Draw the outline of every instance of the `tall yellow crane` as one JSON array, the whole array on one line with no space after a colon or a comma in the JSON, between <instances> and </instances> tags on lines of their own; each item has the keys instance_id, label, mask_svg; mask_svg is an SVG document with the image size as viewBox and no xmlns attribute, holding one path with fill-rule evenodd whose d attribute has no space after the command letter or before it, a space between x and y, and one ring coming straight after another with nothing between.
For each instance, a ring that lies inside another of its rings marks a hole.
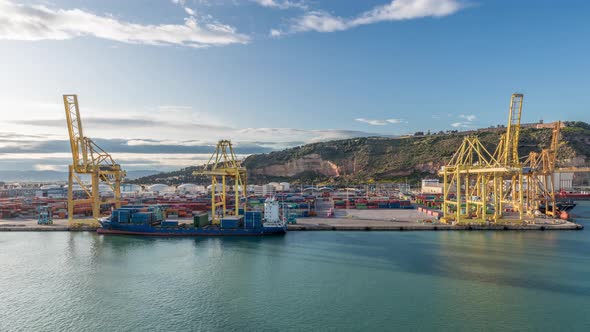
<instances>
[{"instance_id":1,"label":"tall yellow crane","mask_svg":"<svg viewBox=\"0 0 590 332\"><path fill-rule=\"evenodd\" d=\"M228 213L226 208L227 198L227 179L233 179L234 189L234 206L235 208L234 215L238 215L241 201L246 199L246 192L247 172L235 155L231 141L227 140L220 140L217 145L216 150L202 171L195 171L192 175L206 175L212 177L211 186L211 196L212 222L217 225ZM221 189L218 193L218 185L221 184Z\"/></svg>"},{"instance_id":2,"label":"tall yellow crane","mask_svg":"<svg viewBox=\"0 0 590 332\"><path fill-rule=\"evenodd\" d=\"M552 135L550 147L544 149L540 152L531 152L525 161L524 164L527 169L527 206L530 213L538 210L542 204L545 208L545 213L550 216L556 216L557 212L555 193L555 177L556 163L561 125L561 121L556 121L552 130Z\"/></svg>"},{"instance_id":3,"label":"tall yellow crane","mask_svg":"<svg viewBox=\"0 0 590 332\"><path fill-rule=\"evenodd\" d=\"M110 155L89 138L84 136L77 95L73 94L71 95L63 95L63 99L73 161L69 166L68 187L68 219L69 223L84 223L89 221L74 220L75 205L91 203L93 219L90 223L95 224L100 216L100 207L101 203L110 204L114 204L117 209L121 204L121 182L125 176L125 172L114 160ZM99 186L101 182L106 184L112 189L114 196L112 199L101 201ZM86 194L88 198L84 199L74 199L73 187L76 182ZM90 175L91 179L91 183L90 187L82 181L80 175Z\"/></svg>"},{"instance_id":4,"label":"tall yellow crane","mask_svg":"<svg viewBox=\"0 0 590 332\"><path fill-rule=\"evenodd\" d=\"M444 178L443 197L443 222L453 221L459 223L466 221L473 222L498 221L504 217L506 204L514 212L518 212L517 220L522 220L524 211L523 200L523 168L519 159L518 150L523 99L523 95L515 93L511 97L507 130L501 137L500 141L493 154L489 153L477 137L470 136L465 138L462 144L447 164L439 173ZM493 209L493 214L489 211Z\"/></svg>"}]
</instances>

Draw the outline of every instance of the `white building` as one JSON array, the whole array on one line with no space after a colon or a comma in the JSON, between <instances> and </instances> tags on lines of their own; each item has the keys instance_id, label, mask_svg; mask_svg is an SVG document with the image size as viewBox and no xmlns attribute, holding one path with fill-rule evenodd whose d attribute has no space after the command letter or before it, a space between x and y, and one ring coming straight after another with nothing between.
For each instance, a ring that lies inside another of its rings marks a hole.
<instances>
[{"instance_id":1,"label":"white building","mask_svg":"<svg viewBox=\"0 0 590 332\"><path fill-rule=\"evenodd\" d=\"M555 191L559 191L563 190L565 191L569 191L573 190L573 181L574 173L561 173L557 172L559 173L554 173L554 185ZM542 177L540 181L543 181Z\"/></svg>"},{"instance_id":2,"label":"white building","mask_svg":"<svg viewBox=\"0 0 590 332\"><path fill-rule=\"evenodd\" d=\"M438 181L440 180L436 179L423 179L422 182L421 191L422 193L431 194L442 194L443 192L443 184Z\"/></svg>"},{"instance_id":3,"label":"white building","mask_svg":"<svg viewBox=\"0 0 590 332\"><path fill-rule=\"evenodd\" d=\"M271 196L276 194L276 187L270 184L266 184L268 185L255 185L253 188L254 194L258 196Z\"/></svg>"}]
</instances>

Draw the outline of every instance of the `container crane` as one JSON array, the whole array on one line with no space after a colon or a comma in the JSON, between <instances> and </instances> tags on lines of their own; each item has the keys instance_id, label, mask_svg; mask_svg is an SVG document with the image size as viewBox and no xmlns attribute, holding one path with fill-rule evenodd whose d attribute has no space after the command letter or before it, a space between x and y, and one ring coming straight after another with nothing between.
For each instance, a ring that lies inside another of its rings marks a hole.
<instances>
[{"instance_id":1,"label":"container crane","mask_svg":"<svg viewBox=\"0 0 590 332\"><path fill-rule=\"evenodd\" d=\"M523 168L518 155L518 150L523 99L523 95L516 93L511 95L507 130L502 136L493 155L488 151L478 138L473 136L465 137L462 144L447 164L439 173L444 178L443 197L443 222L481 222L492 221L497 222L504 217L505 204L509 204L513 212L518 212L518 220L523 220Z\"/></svg>"},{"instance_id":2,"label":"container crane","mask_svg":"<svg viewBox=\"0 0 590 332\"><path fill-rule=\"evenodd\" d=\"M68 185L68 222L76 224L81 223L88 223L88 220L74 220L75 206L77 205L90 203L92 207L92 212L93 220L89 223L96 224L100 214L100 207L101 203L108 204L114 204L117 209L121 204L121 182L126 174L110 155L89 138L84 136L77 95L73 94L71 95L63 95L63 99L73 161L69 166ZM114 194L114 198L101 201L99 186L101 182L107 184L112 190ZM76 182L87 195L87 199L74 199L73 187ZM91 179L91 183L90 187L82 181L80 175L90 175Z\"/></svg>"},{"instance_id":3,"label":"container crane","mask_svg":"<svg viewBox=\"0 0 590 332\"><path fill-rule=\"evenodd\" d=\"M247 173L246 168L242 167L234 152L231 141L227 140L220 140L217 145L215 151L202 171L196 171L192 174L196 176L205 175L212 177L211 186L211 203L212 223L217 224L228 214L227 205L227 178L233 179L234 189L234 215L238 216L240 203L242 199L246 200L246 191ZM221 183L221 191L216 187Z\"/></svg>"},{"instance_id":4,"label":"container crane","mask_svg":"<svg viewBox=\"0 0 590 332\"><path fill-rule=\"evenodd\" d=\"M534 214L542 205L545 209L545 214L553 217L557 216L557 210L555 194L555 177L556 163L560 132L561 122L556 121L552 130L552 135L550 147L544 149L540 152L531 152L525 161L524 164L527 169L527 204L529 212Z\"/></svg>"}]
</instances>

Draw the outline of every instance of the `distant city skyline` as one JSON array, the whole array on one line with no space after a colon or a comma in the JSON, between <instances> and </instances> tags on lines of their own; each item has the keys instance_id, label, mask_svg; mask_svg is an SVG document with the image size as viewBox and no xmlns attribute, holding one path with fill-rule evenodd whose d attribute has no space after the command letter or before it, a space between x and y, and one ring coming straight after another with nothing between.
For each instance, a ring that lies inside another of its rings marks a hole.
<instances>
[{"instance_id":1,"label":"distant city skyline","mask_svg":"<svg viewBox=\"0 0 590 332\"><path fill-rule=\"evenodd\" d=\"M3 119L0 131L0 170L64 170L70 159L61 95L78 93L86 135L103 144L126 169L171 170L206 162L212 145L221 138L233 139L242 156L313 142L362 136L411 134L417 131L466 130L505 124L510 95L515 92L524 93L523 122L567 120L590 122L590 82L589 45L585 41L590 33L590 3L579 0L566 1L374 0L359 1L261 0L159 0L146 5L140 0L118 1L22 1L0 0L0 109Z\"/></svg>"}]
</instances>

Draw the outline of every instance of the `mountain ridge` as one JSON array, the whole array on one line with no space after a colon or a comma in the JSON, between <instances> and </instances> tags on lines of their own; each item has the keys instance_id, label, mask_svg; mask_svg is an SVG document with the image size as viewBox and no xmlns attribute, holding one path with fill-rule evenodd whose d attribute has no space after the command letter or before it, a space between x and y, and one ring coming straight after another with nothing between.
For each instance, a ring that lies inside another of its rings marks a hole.
<instances>
[{"instance_id":1,"label":"mountain ridge","mask_svg":"<svg viewBox=\"0 0 590 332\"><path fill-rule=\"evenodd\" d=\"M364 137L313 143L269 153L249 155L242 163L248 170L248 183L260 184L276 181L284 181L294 183L319 183L339 185L360 183L410 181L414 183L425 177L436 177L441 166L445 165L460 145L465 136L476 135L487 148L493 151L505 129L501 127L496 127L470 131L429 134L417 133L413 136L395 137ZM576 166L585 165L590 159L590 125L584 122L567 122L562 130L558 155L559 163L564 166ZM530 127L521 129L521 137L519 145L519 155L524 158L531 151L538 151L549 146L551 139L551 129ZM177 171L145 177L132 181L136 183L158 183L175 184L189 182L207 184L207 178L192 176L192 172L199 167L189 167ZM576 175L582 182L588 180L586 175Z\"/></svg>"}]
</instances>

